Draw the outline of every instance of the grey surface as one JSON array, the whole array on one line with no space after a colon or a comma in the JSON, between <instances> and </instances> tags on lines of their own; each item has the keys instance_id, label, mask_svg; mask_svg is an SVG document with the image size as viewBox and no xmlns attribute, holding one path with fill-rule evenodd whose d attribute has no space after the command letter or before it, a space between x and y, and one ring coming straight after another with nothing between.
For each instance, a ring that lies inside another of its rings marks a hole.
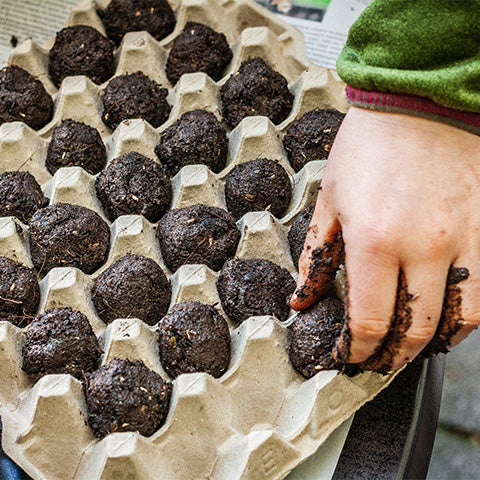
<instances>
[{"instance_id":1,"label":"grey surface","mask_svg":"<svg viewBox=\"0 0 480 480\"><path fill-rule=\"evenodd\" d=\"M445 430L438 429L432 459L428 473L427 480L478 480L480 477L480 447L464 437L453 435Z\"/></svg>"},{"instance_id":2,"label":"grey surface","mask_svg":"<svg viewBox=\"0 0 480 480\"><path fill-rule=\"evenodd\" d=\"M464 430L480 434L480 330L476 330L466 339L452 350L447 356L444 388L439 422L460 427Z\"/></svg>"},{"instance_id":3,"label":"grey surface","mask_svg":"<svg viewBox=\"0 0 480 480\"><path fill-rule=\"evenodd\" d=\"M480 333L478 329L459 345L453 348L447 356L445 378L439 421L439 425L427 479L432 480L480 480Z\"/></svg>"}]
</instances>

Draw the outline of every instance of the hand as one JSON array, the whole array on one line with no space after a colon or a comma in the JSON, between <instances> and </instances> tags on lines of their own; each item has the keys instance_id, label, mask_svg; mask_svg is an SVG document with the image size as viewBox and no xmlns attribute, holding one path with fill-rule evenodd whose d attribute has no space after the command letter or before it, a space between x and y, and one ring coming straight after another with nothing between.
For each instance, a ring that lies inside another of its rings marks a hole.
<instances>
[{"instance_id":1,"label":"hand","mask_svg":"<svg viewBox=\"0 0 480 480\"><path fill-rule=\"evenodd\" d=\"M295 310L305 309L327 291L333 269L337 267L341 258L337 246L340 229L343 235L347 279L346 322L334 354L339 360L377 370L397 370L420 353L437 333L435 341L448 346L457 344L480 324L480 137L449 125L419 117L371 111L352 107L347 114L332 148L313 216L299 264L298 287L290 303ZM450 285L446 292L448 271Z\"/></svg>"}]
</instances>

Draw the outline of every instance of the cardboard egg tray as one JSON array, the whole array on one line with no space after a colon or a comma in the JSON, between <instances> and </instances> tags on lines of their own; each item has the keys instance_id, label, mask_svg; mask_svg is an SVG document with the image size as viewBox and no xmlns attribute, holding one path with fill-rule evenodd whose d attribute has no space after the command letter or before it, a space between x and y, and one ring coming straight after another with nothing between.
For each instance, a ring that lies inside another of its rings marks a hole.
<instances>
[{"instance_id":1,"label":"cardboard egg tray","mask_svg":"<svg viewBox=\"0 0 480 480\"><path fill-rule=\"evenodd\" d=\"M292 368L287 355L288 329L273 317L252 317L237 327L231 323L232 357L229 369L219 380L203 373L182 375L175 379L170 409L165 425L149 439L135 433L113 433L101 441L95 438L85 421L86 406L80 382L68 375L47 375L35 384L21 371L21 350L25 332L7 322L0 322L0 412L3 424L3 448L32 478L54 480L147 480L151 479L192 480L280 479L316 450L341 423L388 384L393 378L369 372L350 378L333 371L323 371L307 381ZM47 76L48 50L29 40L14 49L8 63L19 65L41 79L56 101L53 121L37 133L19 121L0 126L0 171L21 170L31 171L52 203L65 202L83 205L104 215L94 193L94 177L78 167L62 168L52 177L45 168L46 151L52 130L64 119L71 118L98 128L106 144L109 160L134 150L156 160L154 149L162 132L185 112L202 107L220 116L219 88L242 61L258 55L286 77L295 99L291 115L277 127L264 117L248 117L229 133L229 156L226 168L217 175L201 164L185 166L173 179L173 209L200 203L225 208L224 179L233 166L260 157L279 160L289 174L294 188L291 205L283 219L276 219L268 211L248 213L237 223L242 234L236 255L241 258L266 258L297 274L290 255L286 234L296 214L315 201L326 160L312 161L294 175L282 146L282 134L295 119L315 107L346 110L342 84L334 72L312 65L305 56L303 36L258 5L244 0L186 0L174 5L178 24L171 35L158 43L146 32L127 34L116 54L116 75L140 70L171 90L168 99L173 108L167 122L156 130L143 120L126 120L113 133L102 123L100 95L103 89L82 76L66 78L58 92ZM88 317L103 349L102 365L117 357L143 360L146 365L168 379L159 361L156 329L137 319L119 319L107 326L97 316L89 295L95 276L128 252L154 258L169 276L173 289L171 305L192 299L210 304L219 303L215 282L219 274L202 265L183 265L173 276L165 267L155 237L155 226L139 215L121 216L111 224L112 240L107 264L90 276L74 268L55 268L42 278L40 311L65 305L79 310ZM225 34L235 54L223 80L216 83L203 73L185 74L173 89L163 74L169 48L187 21L199 21ZM31 267L27 227L12 217L0 218L0 253ZM72 10L68 25L87 24L103 31L96 4L87 0Z\"/></svg>"}]
</instances>

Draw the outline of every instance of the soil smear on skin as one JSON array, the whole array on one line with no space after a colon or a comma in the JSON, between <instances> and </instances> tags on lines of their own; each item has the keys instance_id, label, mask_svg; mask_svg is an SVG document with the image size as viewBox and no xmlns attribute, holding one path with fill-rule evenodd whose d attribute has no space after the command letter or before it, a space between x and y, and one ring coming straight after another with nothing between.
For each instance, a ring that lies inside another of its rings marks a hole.
<instances>
[{"instance_id":1,"label":"soil smear on skin","mask_svg":"<svg viewBox=\"0 0 480 480\"><path fill-rule=\"evenodd\" d=\"M87 317L79 311L74 311L70 308L55 308L42 313L30 323L25 332L25 342L22 348L22 368L35 382L45 375L54 374L69 374L80 380L83 378L84 373L95 370L99 363L101 352L98 340L92 329Z\"/></svg>"},{"instance_id":2,"label":"soil smear on skin","mask_svg":"<svg viewBox=\"0 0 480 480\"><path fill-rule=\"evenodd\" d=\"M204 305L199 302L190 301L175 305L165 317L159 322L159 350L160 360L165 370L172 378L176 378L179 374L188 373L205 372L217 378L223 375L227 369L230 362L231 350L231 340L227 322L214 306Z\"/></svg>"},{"instance_id":3,"label":"soil smear on skin","mask_svg":"<svg viewBox=\"0 0 480 480\"><path fill-rule=\"evenodd\" d=\"M372 370L384 374L389 373L393 364L393 360L397 354L408 330L412 322L412 310L411 303L415 300L416 296L408 292L408 287L404 273L400 271L398 283L396 300L395 313L391 320L389 330L382 343L371 357L358 365L365 370Z\"/></svg>"},{"instance_id":4,"label":"soil smear on skin","mask_svg":"<svg viewBox=\"0 0 480 480\"><path fill-rule=\"evenodd\" d=\"M147 368L143 362L139 361L133 362L127 359L114 358L110 363L101 367L95 372L87 374L84 385L86 397L87 411L87 420L96 438L103 438L107 435L114 432L137 431L142 435L146 437L150 436L163 425L168 414L172 389L172 384L163 380L159 374Z\"/></svg>"},{"instance_id":5,"label":"soil smear on skin","mask_svg":"<svg viewBox=\"0 0 480 480\"><path fill-rule=\"evenodd\" d=\"M461 328L464 321L462 314L462 290L458 284L469 278L469 272L467 268L461 267L460 268L451 266L447 278L447 282L440 320L434 337L420 354L424 357L430 357L440 353L448 353L452 338Z\"/></svg>"},{"instance_id":6,"label":"soil smear on skin","mask_svg":"<svg viewBox=\"0 0 480 480\"><path fill-rule=\"evenodd\" d=\"M342 232L339 231L331 237L331 241L325 241L322 247L315 248L312 252L308 275L309 285L304 284L295 292L296 296L301 299L305 299L312 295L316 297L321 295L325 295L331 287L337 271L340 265L344 260L344 248ZM317 284L321 280L321 288L317 286L311 286L311 284ZM311 225L308 230L318 228L316 225Z\"/></svg>"}]
</instances>

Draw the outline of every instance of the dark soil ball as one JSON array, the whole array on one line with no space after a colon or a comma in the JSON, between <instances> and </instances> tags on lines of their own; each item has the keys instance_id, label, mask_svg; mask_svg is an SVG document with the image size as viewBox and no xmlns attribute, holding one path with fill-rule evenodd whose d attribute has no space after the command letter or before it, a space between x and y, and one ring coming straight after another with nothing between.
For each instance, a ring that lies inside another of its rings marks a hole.
<instances>
[{"instance_id":1,"label":"dark soil ball","mask_svg":"<svg viewBox=\"0 0 480 480\"><path fill-rule=\"evenodd\" d=\"M172 185L170 179L161 165L146 157L136 152L130 152L115 159L97 177L95 183L96 194L108 217L112 220L122 215L138 214L143 216L152 222L157 222L165 212L169 209L172 197Z\"/></svg>"},{"instance_id":2,"label":"dark soil ball","mask_svg":"<svg viewBox=\"0 0 480 480\"><path fill-rule=\"evenodd\" d=\"M171 297L171 286L160 266L153 260L140 255L127 255L121 258L98 276L92 289L92 301L99 316L105 323L109 323L119 318L138 318L150 325L154 325L167 313Z\"/></svg>"},{"instance_id":3,"label":"dark soil ball","mask_svg":"<svg viewBox=\"0 0 480 480\"><path fill-rule=\"evenodd\" d=\"M122 75L116 77L109 82L102 96L103 108L103 113L102 118L105 124L114 130L123 121L129 119L143 119L151 124L155 129L165 122L168 118L171 108L167 101L168 90L162 87L157 83L149 79L148 76L141 72L137 72L132 74Z\"/></svg>"},{"instance_id":4,"label":"dark soil ball","mask_svg":"<svg viewBox=\"0 0 480 480\"><path fill-rule=\"evenodd\" d=\"M172 210L161 219L158 225L157 236L164 261L170 270L175 271L183 265L188 264L204 264L213 270L218 271L227 259L234 256L240 237L240 233L232 216L224 210L219 208L200 204L184 208Z\"/></svg>"},{"instance_id":5,"label":"dark soil ball","mask_svg":"<svg viewBox=\"0 0 480 480\"><path fill-rule=\"evenodd\" d=\"M17 66L8 66L0 70L0 124L17 121L23 122L33 129L37 130L43 127L52 119L53 115L54 106L52 98L46 91L42 83L23 69Z\"/></svg>"},{"instance_id":6,"label":"dark soil ball","mask_svg":"<svg viewBox=\"0 0 480 480\"><path fill-rule=\"evenodd\" d=\"M290 326L292 333L289 348L289 355L292 366L308 379L322 370L342 369L344 365L335 361L332 356L333 347L342 330L344 321L344 309L342 301L332 298L325 298L305 311L301 312Z\"/></svg>"},{"instance_id":7,"label":"dark soil ball","mask_svg":"<svg viewBox=\"0 0 480 480\"><path fill-rule=\"evenodd\" d=\"M85 372L91 372L97 368L102 353L98 341L86 316L78 311L74 311L70 308L57 308L46 311L33 320L27 328L25 334L25 343L22 349L22 369L35 381L45 375L52 374L69 374L82 381Z\"/></svg>"},{"instance_id":8,"label":"dark soil ball","mask_svg":"<svg viewBox=\"0 0 480 480\"><path fill-rule=\"evenodd\" d=\"M307 163L313 160L319 160L327 158L340 126L345 116L346 115L334 109L324 110L317 108L306 113L299 119L294 122L289 128L283 140L284 147L287 153L290 162L295 171L299 171Z\"/></svg>"},{"instance_id":9,"label":"dark soil ball","mask_svg":"<svg viewBox=\"0 0 480 480\"><path fill-rule=\"evenodd\" d=\"M292 224L287 236L290 247L291 256L295 266L298 268L298 263L305 241L307 233L314 211L315 206L309 206L299 213Z\"/></svg>"},{"instance_id":10,"label":"dark soil ball","mask_svg":"<svg viewBox=\"0 0 480 480\"><path fill-rule=\"evenodd\" d=\"M216 378L222 376L228 368L231 352L231 340L227 322L223 317L214 307L191 301L175 305L159 324L159 354L162 365L168 374L173 378L184 373L206 372Z\"/></svg>"},{"instance_id":11,"label":"dark soil ball","mask_svg":"<svg viewBox=\"0 0 480 480\"><path fill-rule=\"evenodd\" d=\"M54 45L50 51L49 56L49 73L55 85L59 87L64 79L69 76L84 75L88 77L95 83L100 84L106 81L113 76L115 70L114 51L115 46L113 42L98 31L92 27L81 25L67 27L61 30L57 33Z\"/></svg>"},{"instance_id":12,"label":"dark soil ball","mask_svg":"<svg viewBox=\"0 0 480 480\"><path fill-rule=\"evenodd\" d=\"M16 171L12 172L5 172L0 175L0 217L13 216L27 224L32 215L39 209L48 205L49 199L44 196L40 186L32 175L29 172Z\"/></svg>"},{"instance_id":13,"label":"dark soil ball","mask_svg":"<svg viewBox=\"0 0 480 480\"><path fill-rule=\"evenodd\" d=\"M218 173L225 167L228 151L228 141L226 131L222 125L212 113L202 110L195 110L183 114L173 125L162 132L160 143L155 147L155 152L160 160L165 166L171 175L177 174L184 165L203 164L208 166L213 172Z\"/></svg>"},{"instance_id":14,"label":"dark soil ball","mask_svg":"<svg viewBox=\"0 0 480 480\"><path fill-rule=\"evenodd\" d=\"M282 166L276 161L260 158L236 166L227 177L225 185L225 196L227 208L237 220L249 212L267 210L278 219L286 212L292 197L292 186L288 175Z\"/></svg>"},{"instance_id":15,"label":"dark soil ball","mask_svg":"<svg viewBox=\"0 0 480 480\"><path fill-rule=\"evenodd\" d=\"M106 260L110 245L110 229L106 222L95 212L85 207L63 203L57 203L37 211L29 222L30 240L30 252L34 266L39 272L46 273L54 267L76 267L88 274L99 268Z\"/></svg>"},{"instance_id":16,"label":"dark soil ball","mask_svg":"<svg viewBox=\"0 0 480 480\"><path fill-rule=\"evenodd\" d=\"M85 388L87 408L87 421L96 437L102 438L113 432L138 431L142 435L149 437L164 424L168 413L172 389L172 384L163 380L160 375L149 369L140 361L133 362L127 359L114 358L110 363L87 375Z\"/></svg>"},{"instance_id":17,"label":"dark soil ball","mask_svg":"<svg viewBox=\"0 0 480 480\"><path fill-rule=\"evenodd\" d=\"M83 123L68 119L62 122L54 131L47 151L46 167L53 176L59 168L66 167L77 166L81 167L91 174L94 175L98 173L105 167L106 161L106 149L98 130Z\"/></svg>"},{"instance_id":18,"label":"dark soil ball","mask_svg":"<svg viewBox=\"0 0 480 480\"><path fill-rule=\"evenodd\" d=\"M172 32L175 26L175 17L172 8L166 0L112 0L104 11L99 10L98 13L104 23L107 34L118 46L126 33L134 31L148 31L155 39L160 40Z\"/></svg>"},{"instance_id":19,"label":"dark soil ball","mask_svg":"<svg viewBox=\"0 0 480 480\"><path fill-rule=\"evenodd\" d=\"M182 75L186 73L203 72L210 76L215 81L220 80L226 67L231 61L233 54L227 42L225 35L217 32L208 26L200 23L192 22L187 22L184 29L180 35L176 37L169 55L166 66L166 75L172 84L176 84Z\"/></svg>"},{"instance_id":20,"label":"dark soil ball","mask_svg":"<svg viewBox=\"0 0 480 480\"><path fill-rule=\"evenodd\" d=\"M238 259L231 259L226 262L220 273L217 283L217 288L223 309L229 318L237 322L241 322L252 316L272 315L281 321L287 320L290 310L289 299L295 288L295 281L287 270L267 260L259 259L242 260Z\"/></svg>"},{"instance_id":21,"label":"dark soil ball","mask_svg":"<svg viewBox=\"0 0 480 480\"><path fill-rule=\"evenodd\" d=\"M288 89L287 80L279 73L266 64L260 57L245 61L241 65L239 71L230 77L220 90L223 116L227 122L232 128L238 125L242 119L248 116L266 116L276 125L286 119L292 109L294 96Z\"/></svg>"},{"instance_id":22,"label":"dark soil ball","mask_svg":"<svg viewBox=\"0 0 480 480\"><path fill-rule=\"evenodd\" d=\"M20 263L0 255L0 321L8 321L21 328L30 321L35 315L39 306L40 296L40 290L36 272L32 269L25 266Z\"/></svg>"}]
</instances>

